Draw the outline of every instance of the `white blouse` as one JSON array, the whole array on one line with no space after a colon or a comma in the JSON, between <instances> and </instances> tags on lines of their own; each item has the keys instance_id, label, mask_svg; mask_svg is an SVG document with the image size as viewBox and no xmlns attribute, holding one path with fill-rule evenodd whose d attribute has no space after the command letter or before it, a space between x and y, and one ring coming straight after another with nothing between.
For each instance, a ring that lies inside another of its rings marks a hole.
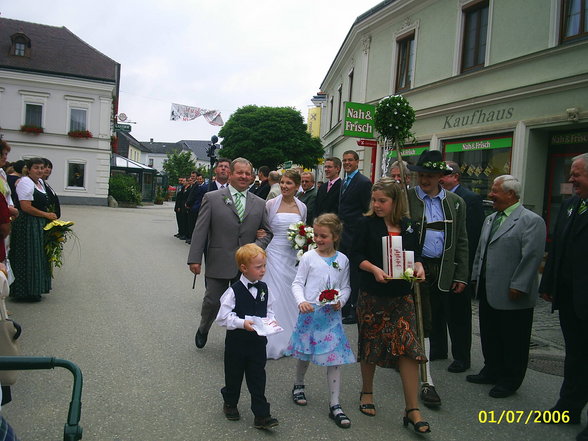
<instances>
[{"instance_id":1,"label":"white blouse","mask_svg":"<svg viewBox=\"0 0 588 441\"><path fill-rule=\"evenodd\" d=\"M34 197L33 196L35 188L36 187L34 181L29 177L23 177L17 182L16 189L19 200L33 201ZM45 188L43 184L41 179L37 182L41 184L37 189L43 193L46 193Z\"/></svg>"},{"instance_id":2,"label":"white blouse","mask_svg":"<svg viewBox=\"0 0 588 441\"><path fill-rule=\"evenodd\" d=\"M340 296L339 300L342 307L347 301L351 292L349 277L349 259L342 253L337 251L336 266L328 265L322 257L314 249L305 253L301 258L296 276L292 284L292 292L298 305L305 301L310 303L317 304L320 293L326 289L335 289L339 291Z\"/></svg>"}]
</instances>

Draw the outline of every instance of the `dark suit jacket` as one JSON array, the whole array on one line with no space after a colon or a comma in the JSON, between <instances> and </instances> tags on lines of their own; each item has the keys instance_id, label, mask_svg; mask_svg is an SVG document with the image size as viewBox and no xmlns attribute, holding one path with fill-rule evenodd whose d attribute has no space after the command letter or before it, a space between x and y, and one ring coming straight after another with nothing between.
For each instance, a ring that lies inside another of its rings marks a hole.
<instances>
[{"instance_id":1,"label":"dark suit jacket","mask_svg":"<svg viewBox=\"0 0 588 441\"><path fill-rule=\"evenodd\" d=\"M457 188L454 193L462 197L466 204L466 229L468 237L469 255L469 267L472 268L474 258L480 237L481 232L485 217L483 206L482 197L461 184Z\"/></svg>"},{"instance_id":2,"label":"dark suit jacket","mask_svg":"<svg viewBox=\"0 0 588 441\"><path fill-rule=\"evenodd\" d=\"M338 214L340 191L342 180L338 179L333 185L330 191L327 192L328 182L321 185L317 191L314 214L313 219L324 213L333 213Z\"/></svg>"},{"instance_id":3,"label":"dark suit jacket","mask_svg":"<svg viewBox=\"0 0 588 441\"><path fill-rule=\"evenodd\" d=\"M379 268L383 268L382 237L388 236L388 231L384 219L375 216L362 217L358 223L356 232L353 241L353 246L351 256L351 264L357 266L365 259ZM372 273L360 269L360 289L372 295L387 295L393 297L403 296L412 293L411 284L403 280L392 280L387 283L378 283ZM419 243L419 233L414 222L404 217L401 221L401 232L403 243L403 250L414 250L415 262L421 262L421 247Z\"/></svg>"},{"instance_id":4,"label":"dark suit jacket","mask_svg":"<svg viewBox=\"0 0 588 441\"><path fill-rule=\"evenodd\" d=\"M209 184L205 183L199 185L193 185L189 190L185 205L189 208L191 213L198 213L204 195L209 189Z\"/></svg>"},{"instance_id":5,"label":"dark suit jacket","mask_svg":"<svg viewBox=\"0 0 588 441\"><path fill-rule=\"evenodd\" d=\"M339 209L338 214L343 223L343 231L341 243L341 248L344 252L351 249L353 241L353 237L357 224L361 219L363 214L368 211L370 205L372 184L370 179L358 172L349 183L345 191L342 191L339 203Z\"/></svg>"},{"instance_id":6,"label":"dark suit jacket","mask_svg":"<svg viewBox=\"0 0 588 441\"><path fill-rule=\"evenodd\" d=\"M314 218L314 211L316 202L317 192L317 188L313 186L313 189L307 192L300 192L297 196L298 199L306 205L307 209L307 213L306 224L312 226Z\"/></svg>"},{"instance_id":7,"label":"dark suit jacket","mask_svg":"<svg viewBox=\"0 0 588 441\"><path fill-rule=\"evenodd\" d=\"M254 194L262 199L266 199L271 187L268 181L266 180L267 181L263 181L255 192Z\"/></svg>"},{"instance_id":8,"label":"dark suit jacket","mask_svg":"<svg viewBox=\"0 0 588 441\"><path fill-rule=\"evenodd\" d=\"M186 201L187 194L185 186L180 186L182 187L178 189L176 194L176 198L174 208L175 211L181 210L184 206Z\"/></svg>"},{"instance_id":9,"label":"dark suit jacket","mask_svg":"<svg viewBox=\"0 0 588 441\"><path fill-rule=\"evenodd\" d=\"M560 277L570 277L569 284L572 288L572 297L575 311L578 317L584 320L588 319L588 264L588 211L581 215L576 214L581 201L577 194L570 199L563 203L555 227L551 247L544 270L539 292L550 294L553 298L553 309L558 309L559 305L558 300L562 293L558 291L562 286ZM564 271L561 266L566 251L570 254L565 256L567 261L571 262L571 268Z\"/></svg>"}]
</instances>

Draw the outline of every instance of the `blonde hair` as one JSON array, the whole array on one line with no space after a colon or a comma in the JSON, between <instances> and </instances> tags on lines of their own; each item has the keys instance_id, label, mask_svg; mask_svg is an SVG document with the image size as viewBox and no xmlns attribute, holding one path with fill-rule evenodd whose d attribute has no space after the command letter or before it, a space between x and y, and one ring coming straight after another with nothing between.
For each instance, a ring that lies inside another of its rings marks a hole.
<instances>
[{"instance_id":1,"label":"blonde hair","mask_svg":"<svg viewBox=\"0 0 588 441\"><path fill-rule=\"evenodd\" d=\"M293 181L295 185L300 186L301 180L301 176L299 172L295 170L291 169L289 169L285 171L281 177L285 177Z\"/></svg>"},{"instance_id":2,"label":"blonde hair","mask_svg":"<svg viewBox=\"0 0 588 441\"><path fill-rule=\"evenodd\" d=\"M389 177L383 177L374 184L372 188L372 194L376 191L382 191L386 196L391 198L394 203L392 212L389 220L395 225L399 225L402 218L407 215L407 209L404 197L402 195L403 190L401 185L393 179ZM373 202L370 202L370 208L365 214L365 216L376 216L373 210Z\"/></svg>"},{"instance_id":3,"label":"blonde hair","mask_svg":"<svg viewBox=\"0 0 588 441\"><path fill-rule=\"evenodd\" d=\"M243 265L248 265L251 261L254 258L260 254L267 258L265 250L255 244L251 243L242 246L236 251L235 258L238 266Z\"/></svg>"},{"instance_id":4,"label":"blonde hair","mask_svg":"<svg viewBox=\"0 0 588 441\"><path fill-rule=\"evenodd\" d=\"M326 213L321 215L314 219L313 226L321 226L329 228L334 240L334 248L337 249L340 242L343 229L343 225L340 219L336 214L332 213Z\"/></svg>"}]
</instances>

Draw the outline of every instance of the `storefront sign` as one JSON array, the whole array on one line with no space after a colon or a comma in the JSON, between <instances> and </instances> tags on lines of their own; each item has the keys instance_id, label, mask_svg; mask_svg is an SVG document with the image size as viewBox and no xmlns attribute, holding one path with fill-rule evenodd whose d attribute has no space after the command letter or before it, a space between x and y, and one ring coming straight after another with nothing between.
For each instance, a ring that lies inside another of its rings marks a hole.
<instances>
[{"instance_id":1,"label":"storefront sign","mask_svg":"<svg viewBox=\"0 0 588 441\"><path fill-rule=\"evenodd\" d=\"M419 145L406 146L402 148L401 149L401 154L403 157L408 156L419 156L425 151L429 150L429 144L417 144Z\"/></svg>"},{"instance_id":2,"label":"storefront sign","mask_svg":"<svg viewBox=\"0 0 588 441\"><path fill-rule=\"evenodd\" d=\"M372 139L368 140L369 139L361 139L357 141L357 145L359 146L370 147L374 148L377 147L377 141Z\"/></svg>"},{"instance_id":3,"label":"storefront sign","mask_svg":"<svg viewBox=\"0 0 588 441\"><path fill-rule=\"evenodd\" d=\"M495 122L503 120L508 120L512 118L514 113L514 107L491 109L477 109L471 112L457 115L453 114L445 116L445 119L443 129L457 128L461 127L472 126L491 122Z\"/></svg>"},{"instance_id":4,"label":"storefront sign","mask_svg":"<svg viewBox=\"0 0 588 441\"><path fill-rule=\"evenodd\" d=\"M374 138L374 121L373 121L375 106L367 104L348 102L345 105L344 130L343 135L345 136L365 138Z\"/></svg>"},{"instance_id":5,"label":"storefront sign","mask_svg":"<svg viewBox=\"0 0 588 441\"><path fill-rule=\"evenodd\" d=\"M551 139L551 144L554 145L575 144L586 143L588 142L588 132L581 132L579 133L567 133L563 134L553 135Z\"/></svg>"},{"instance_id":6,"label":"storefront sign","mask_svg":"<svg viewBox=\"0 0 588 441\"><path fill-rule=\"evenodd\" d=\"M445 152L449 153L458 152L462 152L493 149L510 148L512 147L512 137L506 137L502 138L482 139L469 140L451 143L452 142L445 143Z\"/></svg>"}]
</instances>

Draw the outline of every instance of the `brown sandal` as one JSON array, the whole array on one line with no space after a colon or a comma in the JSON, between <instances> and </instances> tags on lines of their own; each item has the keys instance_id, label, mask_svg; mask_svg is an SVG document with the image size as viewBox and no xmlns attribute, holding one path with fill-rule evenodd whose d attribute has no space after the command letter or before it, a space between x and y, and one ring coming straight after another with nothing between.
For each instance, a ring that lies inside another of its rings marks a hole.
<instances>
[{"instance_id":1,"label":"brown sandal","mask_svg":"<svg viewBox=\"0 0 588 441\"><path fill-rule=\"evenodd\" d=\"M372 403L362 404L360 403L359 408L360 412L361 412L365 415L372 417L376 416L376 408L374 404ZM373 392L360 392L360 401L363 395L373 395ZM375 413L365 412L368 410L373 410L374 412Z\"/></svg>"}]
</instances>

